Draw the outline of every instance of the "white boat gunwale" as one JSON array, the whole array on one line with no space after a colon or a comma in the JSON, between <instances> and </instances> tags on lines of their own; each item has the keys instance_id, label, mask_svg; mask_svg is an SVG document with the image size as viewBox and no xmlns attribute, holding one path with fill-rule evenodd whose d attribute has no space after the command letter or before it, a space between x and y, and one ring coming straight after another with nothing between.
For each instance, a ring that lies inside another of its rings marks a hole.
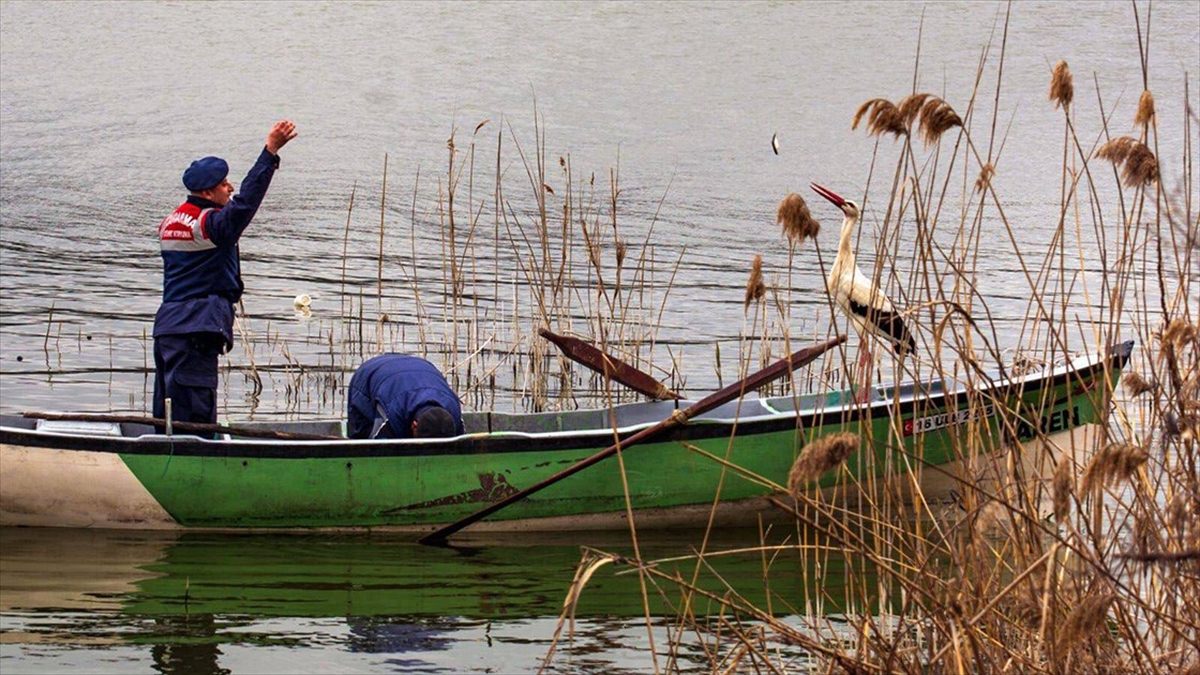
<instances>
[{"instance_id":1,"label":"white boat gunwale","mask_svg":"<svg viewBox=\"0 0 1200 675\"><path fill-rule=\"evenodd\" d=\"M192 435L143 434L136 436L91 435L31 429L32 419L5 415L0 417L0 442L7 445L133 454L268 458L298 458L451 455L528 451L533 441L538 451L568 450L597 446L597 439L611 440L615 430L611 427L533 432L506 430L472 432L448 439L359 439L287 440L236 438L210 439ZM914 384L885 384L874 387L875 397L866 405L855 403L842 393L840 402L829 407L820 404L798 409L774 409L769 406L809 399L818 404L840 393L791 395L764 398L750 397L731 402L663 435L661 441L695 440L725 436L735 424L739 433L750 435L857 422L865 418L912 415L919 403L926 409L953 408L968 402L970 387L965 383L950 389L945 382L935 380ZM1018 377L996 377L982 391L1010 390L1005 394L1024 394L1034 390L1057 387L1073 378L1093 378L1125 366L1132 352L1133 340L1117 344L1105 354L1092 353ZM660 421L676 408L685 408L691 401L634 402L617 406L618 412L647 412L647 419L617 427L616 432L623 439ZM712 415L752 401L768 413L734 417ZM563 416L608 415L608 408L526 414L525 416ZM521 413L485 413L505 417L522 417ZM330 424L330 419L312 422ZM894 399L898 387L902 393Z\"/></svg>"}]
</instances>

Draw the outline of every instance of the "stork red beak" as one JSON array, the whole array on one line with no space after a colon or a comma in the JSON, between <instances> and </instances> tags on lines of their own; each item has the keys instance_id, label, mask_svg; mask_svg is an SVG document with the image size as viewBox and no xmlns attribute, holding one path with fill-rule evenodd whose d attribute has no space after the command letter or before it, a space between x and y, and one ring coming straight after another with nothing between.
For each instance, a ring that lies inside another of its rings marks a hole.
<instances>
[{"instance_id":1,"label":"stork red beak","mask_svg":"<svg viewBox=\"0 0 1200 675\"><path fill-rule=\"evenodd\" d=\"M836 206L840 208L846 203L842 197L825 187L815 183L810 183L810 188L832 203Z\"/></svg>"}]
</instances>

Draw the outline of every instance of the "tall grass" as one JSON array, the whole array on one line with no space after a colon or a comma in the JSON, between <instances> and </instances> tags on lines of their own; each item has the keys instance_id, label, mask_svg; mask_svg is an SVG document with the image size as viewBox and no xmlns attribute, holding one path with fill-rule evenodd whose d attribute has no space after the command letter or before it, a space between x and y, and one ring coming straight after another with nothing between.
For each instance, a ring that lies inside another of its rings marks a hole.
<instances>
[{"instance_id":1,"label":"tall grass","mask_svg":"<svg viewBox=\"0 0 1200 675\"><path fill-rule=\"evenodd\" d=\"M1166 108L1148 89L1149 54L1139 16L1143 93L1133 120L1112 121L1105 92L1080 90L1065 61L1048 70L1048 104L1062 111L1061 165L1045 168L1060 175L1059 202L1045 214L1055 227L1046 249L1033 251L1021 242L993 178L1003 173L996 119L978 120L975 100L988 73L986 52L978 64L975 93L957 104L917 91L898 99L872 98L848 122L880 139L864 193L884 215L874 242L874 268L864 270L907 310L922 356L889 363L895 380L943 380L967 385L969 411L999 403L987 389L986 364L1013 374L1068 360L1080 351L1103 351L1132 336L1139 346L1122 382L1110 391L1087 393L1104 402L1101 425L1056 442L1036 428L1031 441L998 444L971 422L956 436L954 452L971 470L957 477L958 502L949 509L926 502L918 486L936 467L922 465L920 443L909 453L900 431L818 439L799 454L791 476L758 477L706 452L729 470L730 480L752 479L774 491L771 500L785 524L762 529L762 546L732 551L707 550L707 533L691 559L691 571L672 571L661 562L588 549L568 594L568 614L601 564L634 569L676 614L666 625L665 661L652 660L653 670L679 670L681 645L699 646L711 672L1200 672L1200 296L1196 265L1200 242L1193 163L1196 114L1186 100ZM1002 350L978 273L981 242L988 221L997 222L1029 304L1016 346ZM775 344L794 342L785 303L772 303L756 258L747 287L742 369ZM755 606L717 576L710 560L723 555L761 556L766 606ZM1183 110L1183 147L1165 147L1156 126L1164 110ZM770 578L799 574L814 591L807 599L772 596ZM858 448L862 459L888 458L875 476L859 481L838 466ZM997 411L1000 428L1012 430L1040 408ZM1084 104L1098 107L1101 128L1079 128L1077 112ZM842 565L846 573L837 593L821 583L822 571ZM794 234L786 256L828 262L819 249L797 248ZM838 471L838 487L824 492L812 488L815 475ZM786 228L801 206L791 197L779 209ZM996 71L998 104L1008 22ZM1088 263L1100 269L1098 285L1081 272ZM565 650L557 636L546 666ZM845 609L830 616L826 604Z\"/></svg>"}]
</instances>

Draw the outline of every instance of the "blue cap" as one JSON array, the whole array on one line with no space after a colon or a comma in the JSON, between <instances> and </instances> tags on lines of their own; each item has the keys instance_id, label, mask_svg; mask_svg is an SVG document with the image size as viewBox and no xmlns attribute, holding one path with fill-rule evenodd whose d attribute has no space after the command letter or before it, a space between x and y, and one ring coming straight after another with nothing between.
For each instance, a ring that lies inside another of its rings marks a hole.
<instances>
[{"instance_id":1,"label":"blue cap","mask_svg":"<svg viewBox=\"0 0 1200 675\"><path fill-rule=\"evenodd\" d=\"M226 160L213 156L208 156L192 162L182 175L182 181L186 189L192 192L202 191L214 187L222 182L228 174L229 168Z\"/></svg>"}]
</instances>

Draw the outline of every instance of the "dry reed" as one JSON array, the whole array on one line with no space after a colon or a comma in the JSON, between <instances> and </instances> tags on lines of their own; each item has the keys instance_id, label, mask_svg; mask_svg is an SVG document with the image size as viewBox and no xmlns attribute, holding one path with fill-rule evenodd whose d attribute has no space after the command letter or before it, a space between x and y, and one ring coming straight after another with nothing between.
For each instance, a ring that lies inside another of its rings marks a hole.
<instances>
[{"instance_id":1,"label":"dry reed","mask_svg":"<svg viewBox=\"0 0 1200 675\"><path fill-rule=\"evenodd\" d=\"M1074 93L1073 78L1067 63L1065 60L1056 63L1053 69L1048 99L1054 102L1056 108L1069 108L1072 102Z\"/></svg>"},{"instance_id":2,"label":"dry reed","mask_svg":"<svg viewBox=\"0 0 1200 675\"><path fill-rule=\"evenodd\" d=\"M875 199L881 218L872 277L911 305L933 308L913 314L913 326L938 326L941 306L969 307L975 324L950 323L932 339L942 351L933 364L896 365L895 381L969 382L959 415L994 409L998 435L971 421L953 435L951 456L967 459L978 473L954 478L960 507L973 519L948 525L920 489L904 492L940 470L923 464L925 435L905 433L893 417L888 428L846 416L838 432L858 435L867 451L848 467L851 443L834 450L819 432L794 463L785 483L795 501L769 500L797 525L787 536L837 543L841 557L809 552L796 555L802 577L815 580L833 565L845 565L844 630L825 618L831 587L819 586L794 609L801 632L821 641L805 651L817 670L860 669L864 672L1117 672L1187 667L1200 630L1199 581L1185 570L1200 553L1200 459L1194 439L1200 431L1200 345L1195 327L1194 208L1183 198L1157 214L1149 191L1110 203L1099 172L1081 171L1076 160L1094 156L1114 163L1117 187L1143 188L1161 179L1152 98L1144 96L1137 116L1144 138L1114 138L1094 152L1077 138L1073 79L1065 61L1054 67L1049 99L1065 112L1062 201L1053 215L1060 223L1044 251L1018 242L994 180L1000 157L944 100L922 92L893 103L878 97L859 106L850 127L864 124L871 136L920 134L932 146L949 129L960 128L963 143L922 154L910 143L898 144L891 193ZM974 380L984 361L1007 367L1006 376L1035 372L1132 337L1140 344L1122 377L1021 395L1018 406L980 390ZM979 290L988 283L978 272L985 237L989 254L1003 247L1028 284L1018 291L1029 298L1027 317L1011 360L980 344L994 319ZM706 641L714 672L745 660L753 633L729 621L720 630L738 636L737 647ZM1055 424L1088 413L1098 421L1088 435L1050 436ZM941 204L957 199L950 176L962 176L963 201L977 204L948 218ZM786 672L795 661L763 658L764 671ZM680 635L696 625L694 613L680 617ZM797 630L761 623L781 639ZM1089 230L1081 204L1090 205L1094 222ZM1084 278L1089 266L1101 271L1098 280ZM1113 227L1107 214L1115 209L1121 226ZM1191 181L1187 163L1180 168L1182 182ZM999 219L999 232L984 226ZM1120 384L1128 398L1113 395Z\"/></svg>"},{"instance_id":3,"label":"dry reed","mask_svg":"<svg viewBox=\"0 0 1200 675\"><path fill-rule=\"evenodd\" d=\"M794 556L802 577L816 584L812 597L772 599L798 616L786 629L754 615L781 642L804 633L806 661L817 672L1119 672L1187 667L1200 630L1200 583L1189 566L1200 554L1200 462L1195 441L1200 409L1200 351L1195 328L1195 211L1189 200L1178 198L1167 207L1142 188L1160 180L1157 157L1189 156L1173 147L1160 154L1152 100L1145 95L1137 113L1143 139L1115 138L1094 152L1079 139L1077 108L1070 69L1062 61L1054 67L1049 99L1065 112L1061 201L1052 212L1059 225L1043 250L1018 241L994 181L1001 155L985 133L986 146L970 128L975 92L961 117L939 97L919 92L898 102L872 98L857 109L850 126L897 137L919 131L928 147L950 129L959 128L963 143L924 150L897 143L891 194L871 195L880 213L873 280L920 309L912 314L916 331L944 325L931 339L941 351L933 363L894 364L893 381L965 382L966 392L955 414L966 420L961 432L908 433L894 416L872 424L847 414L835 431L858 435L866 451L848 466L849 443L836 451L819 431L794 463L785 483L794 500L768 499L796 524L786 530L803 545L834 543L839 555L806 550ZM975 379L997 377L981 364L1006 367L1003 376L1040 371L1133 337L1139 345L1124 374L1040 391L994 396ZM996 336L979 259L1002 250L1025 280L1016 291L1030 300L1018 344L1000 353L983 339ZM721 623L720 635L736 635L736 646L704 639L712 672L742 664L757 635L735 621ZM950 435L948 453L974 467L968 476L945 476L940 467L926 465L929 437ZM922 489L929 477L953 481L958 505L972 520L947 519ZM1077 164L1093 156L1115 163L1115 185L1140 189L1132 200L1097 183L1111 179ZM1077 416L1095 415L1088 434L1056 434L1062 423ZM816 582L835 565L844 567L844 590ZM763 655L763 671L786 672L797 662ZM967 307L974 323L949 322L940 308ZM694 612L681 611L676 641L699 623ZM1189 161L1178 167L1181 183L1192 187ZM1000 433L973 420L984 409ZM956 200L976 205L958 212L941 206ZM683 594L699 593L694 583L682 583ZM846 616L835 627L827 612ZM755 477L760 486L782 477ZM982 123L994 133L999 120ZM1105 139L1106 128L1087 131Z\"/></svg>"},{"instance_id":4,"label":"dry reed","mask_svg":"<svg viewBox=\"0 0 1200 675\"><path fill-rule=\"evenodd\" d=\"M1011 522L1007 507L999 501L993 500L986 503L977 513L972 527L977 536L988 536L1008 531L1005 524Z\"/></svg>"},{"instance_id":5,"label":"dry reed","mask_svg":"<svg viewBox=\"0 0 1200 675\"><path fill-rule=\"evenodd\" d=\"M1154 98L1149 90L1144 90L1140 96L1135 118L1135 125L1145 127L1150 125L1154 119L1155 113Z\"/></svg>"},{"instance_id":6,"label":"dry reed","mask_svg":"<svg viewBox=\"0 0 1200 675\"><path fill-rule=\"evenodd\" d=\"M782 226L783 234L793 246L798 246L809 238L815 239L819 233L820 227L818 222L812 215L804 199L796 193L790 193L779 204L776 216L777 223Z\"/></svg>"},{"instance_id":7,"label":"dry reed","mask_svg":"<svg viewBox=\"0 0 1200 675\"><path fill-rule=\"evenodd\" d=\"M953 128L962 126L962 120L948 103L941 99L933 98L926 102L921 110L919 118L923 141L927 145L931 145L937 142L946 131Z\"/></svg>"},{"instance_id":8,"label":"dry reed","mask_svg":"<svg viewBox=\"0 0 1200 675\"><path fill-rule=\"evenodd\" d=\"M788 475L788 487L793 495L801 495L809 484L827 472L843 463L859 447L861 440L857 434L846 432L823 436L805 446L794 463Z\"/></svg>"},{"instance_id":9,"label":"dry reed","mask_svg":"<svg viewBox=\"0 0 1200 675\"><path fill-rule=\"evenodd\" d=\"M1109 607L1115 599L1115 595L1107 592L1088 595L1076 606L1072 610L1058 633L1057 644L1057 650L1061 653L1100 634L1106 623Z\"/></svg>"},{"instance_id":10,"label":"dry reed","mask_svg":"<svg viewBox=\"0 0 1200 675\"><path fill-rule=\"evenodd\" d=\"M1125 389L1129 396L1135 398L1152 391L1156 390L1158 387L1157 383L1151 382L1136 372L1130 371L1123 376L1122 381Z\"/></svg>"},{"instance_id":11,"label":"dry reed","mask_svg":"<svg viewBox=\"0 0 1200 675\"><path fill-rule=\"evenodd\" d=\"M925 106L927 101L932 98L937 98L933 95L928 93L916 93L903 98L898 106L899 114L906 126L910 129L914 122Z\"/></svg>"},{"instance_id":12,"label":"dry reed","mask_svg":"<svg viewBox=\"0 0 1200 675\"><path fill-rule=\"evenodd\" d=\"M1199 328L1183 318L1176 318L1168 323L1161 333L1160 340L1164 349L1169 349L1177 353L1181 351L1188 343L1195 342L1200 334Z\"/></svg>"},{"instance_id":13,"label":"dry reed","mask_svg":"<svg viewBox=\"0 0 1200 675\"><path fill-rule=\"evenodd\" d=\"M860 122L864 115L867 117L867 130L870 135L876 136L887 134L897 137L907 134L908 130L900 110L895 104L885 98L874 98L863 103L856 112L852 120L851 129L857 129Z\"/></svg>"},{"instance_id":14,"label":"dry reed","mask_svg":"<svg viewBox=\"0 0 1200 675\"><path fill-rule=\"evenodd\" d=\"M995 174L995 166L991 163L986 163L981 169L975 183L975 190L978 192L985 192L991 185L992 180Z\"/></svg>"},{"instance_id":15,"label":"dry reed","mask_svg":"<svg viewBox=\"0 0 1200 675\"><path fill-rule=\"evenodd\" d=\"M751 303L759 302L766 294L766 287L763 281L762 270L762 255L756 255L752 263L751 269L746 288L744 303L744 308L748 309Z\"/></svg>"},{"instance_id":16,"label":"dry reed","mask_svg":"<svg viewBox=\"0 0 1200 675\"><path fill-rule=\"evenodd\" d=\"M1070 514L1071 506L1071 498L1074 492L1074 463L1069 456L1064 455L1059 461L1052 479L1052 490L1053 512L1057 523L1064 523Z\"/></svg>"},{"instance_id":17,"label":"dry reed","mask_svg":"<svg viewBox=\"0 0 1200 675\"><path fill-rule=\"evenodd\" d=\"M1129 479L1149 458L1149 454L1145 448L1137 444L1125 442L1116 442L1108 445L1094 455L1085 470L1080 486L1082 494L1086 494L1112 483Z\"/></svg>"},{"instance_id":18,"label":"dry reed","mask_svg":"<svg viewBox=\"0 0 1200 675\"><path fill-rule=\"evenodd\" d=\"M1137 187L1149 184L1159 179L1158 163L1154 154L1146 145L1131 137L1123 136L1112 139L1100 147L1094 156L1111 162L1122 169L1123 182L1128 187Z\"/></svg>"}]
</instances>

